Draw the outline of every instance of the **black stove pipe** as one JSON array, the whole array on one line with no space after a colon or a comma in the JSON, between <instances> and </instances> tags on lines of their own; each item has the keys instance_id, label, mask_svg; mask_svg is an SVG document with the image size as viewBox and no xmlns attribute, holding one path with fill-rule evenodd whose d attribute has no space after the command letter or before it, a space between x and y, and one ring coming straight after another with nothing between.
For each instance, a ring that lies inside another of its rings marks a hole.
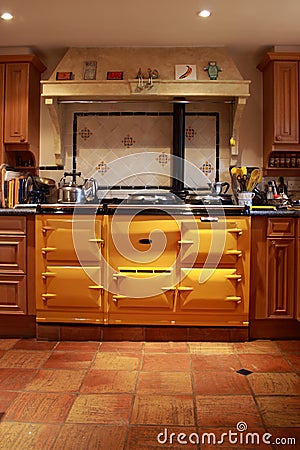
<instances>
[{"instance_id":1,"label":"black stove pipe","mask_svg":"<svg viewBox=\"0 0 300 450\"><path fill-rule=\"evenodd\" d=\"M184 195L184 169L185 147L185 98L176 98L173 107L173 149L172 153L175 157L172 162L172 168L171 179L172 177L171 192L172 192L179 196Z\"/></svg>"}]
</instances>

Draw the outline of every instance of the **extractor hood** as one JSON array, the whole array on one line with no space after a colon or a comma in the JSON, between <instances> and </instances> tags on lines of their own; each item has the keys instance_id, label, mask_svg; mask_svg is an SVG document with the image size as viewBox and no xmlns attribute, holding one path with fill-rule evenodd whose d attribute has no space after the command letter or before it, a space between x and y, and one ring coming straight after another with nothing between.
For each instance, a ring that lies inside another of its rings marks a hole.
<instances>
[{"instance_id":1,"label":"extractor hood","mask_svg":"<svg viewBox=\"0 0 300 450\"><path fill-rule=\"evenodd\" d=\"M178 101L191 102L197 101L212 102L229 102L233 104L232 111L232 138L237 145L240 119L248 97L250 81L244 80L232 59L225 48L207 47L149 47L143 48L133 47L119 48L69 48L47 81L42 81L42 96L51 116L59 148L60 141L61 104L72 102L120 102L161 101L174 102ZM188 66L194 66L195 79L185 78L176 80L175 71L177 65ZM211 79L207 69L210 63L217 65L219 72L216 79ZM95 78L90 80L90 73L84 72L88 61L96 68ZM158 74L149 87L146 82L149 69ZM143 74L145 83L141 90L138 82L137 75L139 71ZM117 74L120 79L107 79L109 73ZM58 80L57 78L67 78Z\"/></svg>"},{"instance_id":2,"label":"extractor hood","mask_svg":"<svg viewBox=\"0 0 300 450\"><path fill-rule=\"evenodd\" d=\"M176 47L124 48L70 48L66 53L55 69L48 81L42 81L42 96L55 98L59 100L146 100L171 100L175 97L182 96L190 99L233 98L240 97L245 98L249 96L249 87L250 81L244 80L225 48L183 47ZM194 65L196 69L195 79L175 79L175 65ZM151 88L138 89L137 74L140 68L147 83L147 72L149 68L158 72L158 77L154 79ZM210 62L215 62L221 70L216 80L210 79L206 69ZM90 80L88 74L84 75L84 64L90 61L96 63L95 79ZM108 80L106 75L110 72L117 73L122 79ZM56 79L58 73L70 74L71 79L61 80Z\"/></svg>"}]
</instances>

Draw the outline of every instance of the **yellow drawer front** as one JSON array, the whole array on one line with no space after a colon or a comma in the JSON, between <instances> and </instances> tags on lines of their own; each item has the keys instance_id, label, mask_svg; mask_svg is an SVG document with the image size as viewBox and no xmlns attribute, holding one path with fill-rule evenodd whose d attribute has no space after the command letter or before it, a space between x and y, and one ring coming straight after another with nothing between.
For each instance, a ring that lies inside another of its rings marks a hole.
<instances>
[{"instance_id":1,"label":"yellow drawer front","mask_svg":"<svg viewBox=\"0 0 300 450\"><path fill-rule=\"evenodd\" d=\"M237 306L242 302L242 298L238 294L238 286L241 280L241 276L237 273L236 269L182 269L182 279L179 290L180 292L180 306L182 310L235 310Z\"/></svg>"},{"instance_id":2,"label":"yellow drawer front","mask_svg":"<svg viewBox=\"0 0 300 450\"><path fill-rule=\"evenodd\" d=\"M132 268L121 270L113 275L112 290L112 310L120 308L160 308L172 310L173 306L175 287L173 284L173 273L170 269Z\"/></svg>"},{"instance_id":3,"label":"yellow drawer front","mask_svg":"<svg viewBox=\"0 0 300 450\"><path fill-rule=\"evenodd\" d=\"M142 216L135 216L130 223L131 218L126 216L114 216L109 223L109 227L108 240L110 265L114 268L121 266L138 266L144 264L148 266L156 265L170 267L176 260L178 249L178 241L180 238L180 226L175 220L162 218Z\"/></svg>"},{"instance_id":4,"label":"yellow drawer front","mask_svg":"<svg viewBox=\"0 0 300 450\"><path fill-rule=\"evenodd\" d=\"M43 236L43 241L42 252L46 257L48 262L77 262L78 260L85 262L87 261L97 263L100 258L100 251L102 242L101 235L101 222L97 219L94 226L93 221L93 217L85 219L76 217L73 219L56 219L48 218L43 221L41 229Z\"/></svg>"},{"instance_id":5,"label":"yellow drawer front","mask_svg":"<svg viewBox=\"0 0 300 450\"><path fill-rule=\"evenodd\" d=\"M74 267L48 266L46 271L42 274L44 281L44 290L38 300L39 307L54 308L82 308L86 309L93 308L102 308L101 300L102 292L101 280L99 267L86 267L88 268Z\"/></svg>"}]
</instances>

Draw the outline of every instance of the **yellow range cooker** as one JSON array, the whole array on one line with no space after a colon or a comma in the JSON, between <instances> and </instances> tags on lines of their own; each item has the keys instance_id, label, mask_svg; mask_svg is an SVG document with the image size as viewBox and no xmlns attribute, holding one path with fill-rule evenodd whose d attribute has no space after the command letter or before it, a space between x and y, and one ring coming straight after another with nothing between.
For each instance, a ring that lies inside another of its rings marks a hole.
<instances>
[{"instance_id":1,"label":"yellow range cooker","mask_svg":"<svg viewBox=\"0 0 300 450\"><path fill-rule=\"evenodd\" d=\"M38 323L56 322L65 323L161 325L218 326L248 327L250 248L250 217L242 214L241 208L230 207L226 216L216 206L212 215L199 209L193 213L187 205L179 208L175 205L167 206L167 212L145 206L142 213L138 213L141 207L127 206L118 208L120 214L114 214L113 205L104 208L100 207L97 212L83 207L79 214L73 214L70 207L58 214L46 208L36 216L36 296L37 318Z\"/></svg>"}]
</instances>

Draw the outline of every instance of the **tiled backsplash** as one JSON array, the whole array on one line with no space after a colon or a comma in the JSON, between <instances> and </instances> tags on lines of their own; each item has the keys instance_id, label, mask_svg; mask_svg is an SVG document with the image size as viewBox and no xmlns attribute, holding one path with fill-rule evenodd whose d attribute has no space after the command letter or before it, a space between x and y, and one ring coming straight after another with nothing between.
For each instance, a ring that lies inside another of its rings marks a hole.
<instances>
[{"instance_id":1,"label":"tiled backsplash","mask_svg":"<svg viewBox=\"0 0 300 450\"><path fill-rule=\"evenodd\" d=\"M76 141L77 171L81 172L85 178L95 177L99 186L171 186L170 180L172 161L173 119L173 105L168 103L116 104L104 103L97 105L69 105L65 108L63 132L63 152L62 156L64 167L63 171L41 171L41 175L54 177L57 181L63 176L64 171L71 171L73 167L73 155L74 145ZM218 104L219 109L208 111L201 105L192 104L186 106L185 131L185 184L193 188L202 187L209 181L215 181L217 164L219 167L219 174L222 181L229 180L229 146L228 105Z\"/></svg>"}]
</instances>

